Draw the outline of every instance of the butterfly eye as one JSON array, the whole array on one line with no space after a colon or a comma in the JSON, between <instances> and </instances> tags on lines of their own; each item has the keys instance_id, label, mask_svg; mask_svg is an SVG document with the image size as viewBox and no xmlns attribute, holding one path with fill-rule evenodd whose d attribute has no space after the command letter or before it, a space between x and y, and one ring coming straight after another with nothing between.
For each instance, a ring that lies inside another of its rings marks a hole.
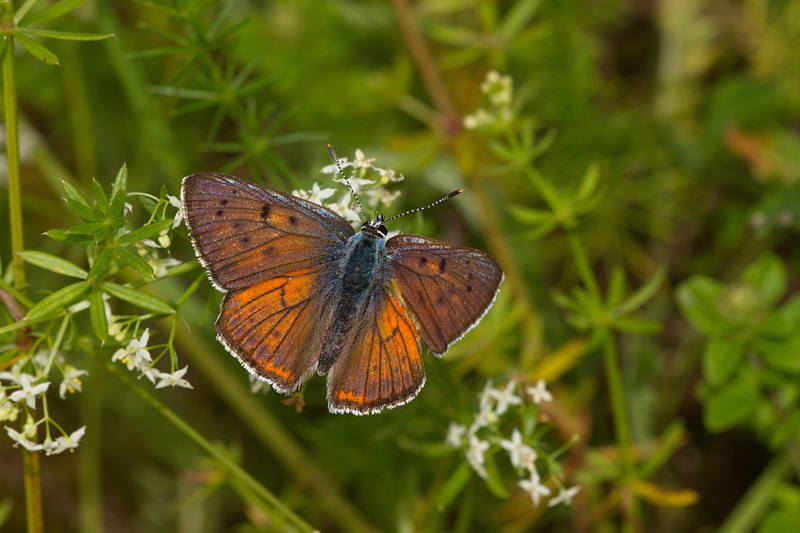
<instances>
[{"instance_id":1,"label":"butterfly eye","mask_svg":"<svg viewBox=\"0 0 800 533\"><path fill-rule=\"evenodd\" d=\"M361 231L377 236L381 238L385 238L388 233L388 231L385 225L381 223L383 219L379 216L378 218L365 222L361 227Z\"/></svg>"}]
</instances>

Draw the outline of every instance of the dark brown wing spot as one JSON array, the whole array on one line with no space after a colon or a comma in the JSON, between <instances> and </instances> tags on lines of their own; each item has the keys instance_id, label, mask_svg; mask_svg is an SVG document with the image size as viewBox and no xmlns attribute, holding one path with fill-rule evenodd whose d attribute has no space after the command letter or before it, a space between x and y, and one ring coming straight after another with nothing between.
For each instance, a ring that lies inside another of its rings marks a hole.
<instances>
[{"instance_id":1,"label":"dark brown wing spot","mask_svg":"<svg viewBox=\"0 0 800 533\"><path fill-rule=\"evenodd\" d=\"M271 336L275 338L279 338L282 336L282 332L278 330L272 330L270 334Z\"/></svg>"},{"instance_id":2,"label":"dark brown wing spot","mask_svg":"<svg viewBox=\"0 0 800 533\"><path fill-rule=\"evenodd\" d=\"M466 290L469 293L473 291L473 286L471 285L467 285Z\"/></svg>"},{"instance_id":3,"label":"dark brown wing spot","mask_svg":"<svg viewBox=\"0 0 800 533\"><path fill-rule=\"evenodd\" d=\"M445 258L442 258L439 263L439 272L440 274L444 272L446 267L447 262Z\"/></svg>"},{"instance_id":4,"label":"dark brown wing spot","mask_svg":"<svg viewBox=\"0 0 800 533\"><path fill-rule=\"evenodd\" d=\"M425 266L427 262L427 258L423 256L419 258L419 265L420 267L424 267Z\"/></svg>"},{"instance_id":5,"label":"dark brown wing spot","mask_svg":"<svg viewBox=\"0 0 800 533\"><path fill-rule=\"evenodd\" d=\"M216 212L216 216L222 216L223 214L223 210L217 210Z\"/></svg>"},{"instance_id":6,"label":"dark brown wing spot","mask_svg":"<svg viewBox=\"0 0 800 533\"><path fill-rule=\"evenodd\" d=\"M472 280L473 278L473 274L470 272L467 273L467 278L468 280Z\"/></svg>"},{"instance_id":7,"label":"dark brown wing spot","mask_svg":"<svg viewBox=\"0 0 800 533\"><path fill-rule=\"evenodd\" d=\"M437 305L443 305L445 301L443 296L441 295L439 295L437 299Z\"/></svg>"},{"instance_id":8,"label":"dark brown wing spot","mask_svg":"<svg viewBox=\"0 0 800 533\"><path fill-rule=\"evenodd\" d=\"M242 237L241 241L242 241L243 244L248 244L249 242L249 237Z\"/></svg>"},{"instance_id":9,"label":"dark brown wing spot","mask_svg":"<svg viewBox=\"0 0 800 533\"><path fill-rule=\"evenodd\" d=\"M234 222L232 227L234 228L232 229L237 229L241 226L240 225L238 222Z\"/></svg>"},{"instance_id":10,"label":"dark brown wing spot","mask_svg":"<svg viewBox=\"0 0 800 533\"><path fill-rule=\"evenodd\" d=\"M227 205L228 201L226 198L224 198L220 201L220 205L224 206Z\"/></svg>"},{"instance_id":11,"label":"dark brown wing spot","mask_svg":"<svg viewBox=\"0 0 800 533\"><path fill-rule=\"evenodd\" d=\"M294 226L297 226L298 222L298 218L294 215L290 215L288 219L290 224Z\"/></svg>"},{"instance_id":12,"label":"dark brown wing spot","mask_svg":"<svg viewBox=\"0 0 800 533\"><path fill-rule=\"evenodd\" d=\"M388 343L390 341L396 336L399 334L399 327L395 327L390 333L388 336L384 337L383 341Z\"/></svg>"},{"instance_id":13,"label":"dark brown wing spot","mask_svg":"<svg viewBox=\"0 0 800 533\"><path fill-rule=\"evenodd\" d=\"M260 215L262 219L266 219L270 217L271 208L267 203L263 204L260 213Z\"/></svg>"}]
</instances>

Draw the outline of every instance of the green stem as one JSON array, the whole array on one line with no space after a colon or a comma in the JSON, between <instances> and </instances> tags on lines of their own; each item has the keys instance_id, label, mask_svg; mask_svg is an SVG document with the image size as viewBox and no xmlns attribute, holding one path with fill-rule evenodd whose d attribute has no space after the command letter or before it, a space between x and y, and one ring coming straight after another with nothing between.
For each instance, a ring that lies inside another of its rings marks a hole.
<instances>
[{"instance_id":1,"label":"green stem","mask_svg":"<svg viewBox=\"0 0 800 533\"><path fill-rule=\"evenodd\" d=\"M7 34L4 38L5 52L3 56L3 100L6 134L6 146L8 185L9 223L13 269L14 273L15 287L19 288L24 287L26 282L25 277L24 263L19 253L24 249L19 154L18 133L18 113L14 69L14 45L12 37ZM13 6L10 0L2 2L2 18L4 22L10 15L13 22Z\"/></svg>"},{"instance_id":2,"label":"green stem","mask_svg":"<svg viewBox=\"0 0 800 533\"><path fill-rule=\"evenodd\" d=\"M228 471L229 475L236 479L277 512L286 523L298 531L311 533L314 529L309 524L287 507L274 495L233 461L217 447L211 443L171 410L166 407L156 398L148 392L125 372L108 360L104 360L106 368L149 404L185 435Z\"/></svg>"},{"instance_id":3,"label":"green stem","mask_svg":"<svg viewBox=\"0 0 800 533\"><path fill-rule=\"evenodd\" d=\"M604 366L609 389L620 467L623 477L622 481L624 489L630 499L626 504L634 523L637 512L637 507L635 493L631 490L635 475L630 430L628 423L628 413L626 408L624 390L613 333L607 330L603 344Z\"/></svg>"},{"instance_id":4,"label":"green stem","mask_svg":"<svg viewBox=\"0 0 800 533\"><path fill-rule=\"evenodd\" d=\"M773 459L769 465L752 485L733 511L727 518L722 526L716 532L720 533L747 533L757 529L768 509L772 505L775 491L791 473L791 461L788 454L781 454Z\"/></svg>"},{"instance_id":5,"label":"green stem","mask_svg":"<svg viewBox=\"0 0 800 533\"><path fill-rule=\"evenodd\" d=\"M567 233L570 245L575 261L578 273L585 286L595 300L599 301L601 297L599 288L586 253L579 236L576 230L568 230Z\"/></svg>"},{"instance_id":6,"label":"green stem","mask_svg":"<svg viewBox=\"0 0 800 533\"><path fill-rule=\"evenodd\" d=\"M27 529L28 533L40 533L44 532L41 493L41 488L39 452L32 452L27 450L23 450L24 476L24 482L26 498L26 509Z\"/></svg>"}]
</instances>

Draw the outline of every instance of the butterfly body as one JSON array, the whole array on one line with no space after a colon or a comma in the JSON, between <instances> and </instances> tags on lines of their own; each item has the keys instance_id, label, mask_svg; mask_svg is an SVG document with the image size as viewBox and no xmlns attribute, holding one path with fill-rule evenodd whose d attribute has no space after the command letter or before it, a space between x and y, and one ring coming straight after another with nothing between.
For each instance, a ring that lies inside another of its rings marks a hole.
<instances>
[{"instance_id":1,"label":"butterfly body","mask_svg":"<svg viewBox=\"0 0 800 533\"><path fill-rule=\"evenodd\" d=\"M320 375L325 375L333 365L343 346L345 340L350 332L364 315L369 302L386 282L387 274L385 266L387 260L385 243L383 238L362 230L348 240L337 282L332 295L336 303L331 318L330 326L325 333L317 369Z\"/></svg>"},{"instance_id":2,"label":"butterfly body","mask_svg":"<svg viewBox=\"0 0 800 533\"><path fill-rule=\"evenodd\" d=\"M342 218L326 208L276 190L265 188L243 179L216 173L200 173L184 178L182 194L187 224L198 256L216 287L225 293L216 327L219 340L250 372L283 393L293 393L313 371L328 377L328 406L332 412L373 413L411 401L424 385L423 344L440 356L478 322L492 304L504 275L493 258L484 252L414 235L399 235L387 240L382 217L367 221L358 233Z\"/></svg>"}]
</instances>

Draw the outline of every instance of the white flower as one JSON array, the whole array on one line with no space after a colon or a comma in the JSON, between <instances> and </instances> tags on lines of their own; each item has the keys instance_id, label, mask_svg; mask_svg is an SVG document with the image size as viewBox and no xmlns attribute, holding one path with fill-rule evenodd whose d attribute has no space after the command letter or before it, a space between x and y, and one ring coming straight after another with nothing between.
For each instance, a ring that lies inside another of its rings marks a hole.
<instances>
[{"instance_id":1,"label":"white flower","mask_svg":"<svg viewBox=\"0 0 800 533\"><path fill-rule=\"evenodd\" d=\"M63 381L59 384L59 396L63 399L65 399L67 390L71 393L82 391L82 381L78 378L89 373L85 370L78 369L71 365L65 365Z\"/></svg>"},{"instance_id":2,"label":"white flower","mask_svg":"<svg viewBox=\"0 0 800 533\"><path fill-rule=\"evenodd\" d=\"M78 447L80 439L82 438L86 430L86 426L83 426L68 436L61 436L54 440L46 439L41 448L45 451L46 455L52 455L61 453L69 449L73 449Z\"/></svg>"},{"instance_id":3,"label":"white flower","mask_svg":"<svg viewBox=\"0 0 800 533\"><path fill-rule=\"evenodd\" d=\"M360 211L350 206L352 198L348 192L338 203L330 203L325 206L330 209L349 222L360 223L364 222L361 218Z\"/></svg>"},{"instance_id":4,"label":"white flower","mask_svg":"<svg viewBox=\"0 0 800 533\"><path fill-rule=\"evenodd\" d=\"M482 478L487 479L487 474L484 465L485 460L484 453L488 450L490 445L487 441L482 441L473 434L470 434L468 440L469 444L466 453L467 460L472 467Z\"/></svg>"},{"instance_id":5,"label":"white flower","mask_svg":"<svg viewBox=\"0 0 800 533\"><path fill-rule=\"evenodd\" d=\"M540 502L541 497L546 497L551 493L550 489L544 485L541 484L541 480L539 474L534 470L532 470L530 479L524 479L517 484L525 491L528 492L533 502L534 507L538 507Z\"/></svg>"},{"instance_id":6,"label":"white flower","mask_svg":"<svg viewBox=\"0 0 800 533\"><path fill-rule=\"evenodd\" d=\"M9 399L15 402L25 401L29 408L35 409L36 403L36 396L44 393L48 388L50 384L49 382L44 382L34 386L31 386L35 377L28 374L24 373L20 377L20 381L21 389L15 391L10 394Z\"/></svg>"},{"instance_id":7,"label":"white flower","mask_svg":"<svg viewBox=\"0 0 800 533\"><path fill-rule=\"evenodd\" d=\"M566 505L571 505L572 500L577 493L580 489L580 486L575 486L570 488L564 488L560 489L559 493L548 502L548 507L552 507L560 503L564 503Z\"/></svg>"},{"instance_id":8,"label":"white flower","mask_svg":"<svg viewBox=\"0 0 800 533\"><path fill-rule=\"evenodd\" d=\"M533 464L537 456L536 452L529 446L523 442L522 435L519 429L515 428L513 431L511 440L504 439L500 441L501 447L508 451L512 465L517 468L526 467Z\"/></svg>"},{"instance_id":9,"label":"white flower","mask_svg":"<svg viewBox=\"0 0 800 533\"><path fill-rule=\"evenodd\" d=\"M159 233L158 240L159 245L163 248L168 248L171 243L171 237L168 229L164 229Z\"/></svg>"},{"instance_id":10,"label":"white flower","mask_svg":"<svg viewBox=\"0 0 800 533\"><path fill-rule=\"evenodd\" d=\"M292 195L302 198L319 205L325 205L325 201L338 191L332 188L326 188L322 189L319 184L315 182L312 186L311 191L301 190L296 190L292 192Z\"/></svg>"},{"instance_id":11,"label":"white flower","mask_svg":"<svg viewBox=\"0 0 800 533\"><path fill-rule=\"evenodd\" d=\"M519 405L522 403L522 399L513 392L516 387L516 383L510 380L502 391L493 388L488 391L489 396L497 402L494 410L497 415L501 415L506 412L510 405Z\"/></svg>"},{"instance_id":12,"label":"white flower","mask_svg":"<svg viewBox=\"0 0 800 533\"><path fill-rule=\"evenodd\" d=\"M9 421L13 422L17 419L19 412L18 406L7 397L4 389L0 386L0 421Z\"/></svg>"},{"instance_id":13,"label":"white flower","mask_svg":"<svg viewBox=\"0 0 800 533\"><path fill-rule=\"evenodd\" d=\"M355 159L352 165L355 168L374 168L373 164L372 164L375 160L375 158L367 158L361 149L356 149L355 154Z\"/></svg>"},{"instance_id":14,"label":"white flower","mask_svg":"<svg viewBox=\"0 0 800 533\"><path fill-rule=\"evenodd\" d=\"M187 380L183 379L183 375L188 371L188 365L183 368L172 373L167 373L163 372L158 374L159 381L154 388L163 388L169 386L175 387L176 386L192 389L192 385Z\"/></svg>"},{"instance_id":15,"label":"white flower","mask_svg":"<svg viewBox=\"0 0 800 533\"><path fill-rule=\"evenodd\" d=\"M185 215L183 204L179 198L171 195L166 195L169 202L173 207L177 208L177 212L173 224L173 228L178 227L184 219Z\"/></svg>"},{"instance_id":16,"label":"white flower","mask_svg":"<svg viewBox=\"0 0 800 533\"><path fill-rule=\"evenodd\" d=\"M8 435L15 443L15 447L21 444L25 448L30 451L37 451L43 449L43 446L32 441L25 437L25 431L21 434L17 431L7 426L4 426L6 431Z\"/></svg>"},{"instance_id":17,"label":"white flower","mask_svg":"<svg viewBox=\"0 0 800 533\"><path fill-rule=\"evenodd\" d=\"M462 438L465 434L467 432L467 428L463 425L455 422L450 422L447 434L445 441L448 445L455 447L460 447L461 445Z\"/></svg>"},{"instance_id":18,"label":"white flower","mask_svg":"<svg viewBox=\"0 0 800 533\"><path fill-rule=\"evenodd\" d=\"M168 268L179 265L183 262L177 259L168 257L166 258L161 258L155 253L150 257L149 263L155 272L155 277L160 278L166 276Z\"/></svg>"},{"instance_id":19,"label":"white flower","mask_svg":"<svg viewBox=\"0 0 800 533\"><path fill-rule=\"evenodd\" d=\"M546 384L543 379L539 379L534 386L530 386L525 389L526 393L531 396L533 402L538 405L544 402L549 402L553 400L553 396L550 392L546 390Z\"/></svg>"},{"instance_id":20,"label":"white flower","mask_svg":"<svg viewBox=\"0 0 800 533\"><path fill-rule=\"evenodd\" d=\"M119 361L127 365L129 370L138 369L144 369L153 360L146 348L149 338L149 329L145 329L143 333L139 339L132 338L127 347L118 349L112 357L112 362Z\"/></svg>"},{"instance_id":21,"label":"white flower","mask_svg":"<svg viewBox=\"0 0 800 533\"><path fill-rule=\"evenodd\" d=\"M356 193L360 192L361 190L374 185L375 181L371 179L357 177L355 176L350 176L345 182L345 178L334 178L333 181L346 185L348 182Z\"/></svg>"}]
</instances>

